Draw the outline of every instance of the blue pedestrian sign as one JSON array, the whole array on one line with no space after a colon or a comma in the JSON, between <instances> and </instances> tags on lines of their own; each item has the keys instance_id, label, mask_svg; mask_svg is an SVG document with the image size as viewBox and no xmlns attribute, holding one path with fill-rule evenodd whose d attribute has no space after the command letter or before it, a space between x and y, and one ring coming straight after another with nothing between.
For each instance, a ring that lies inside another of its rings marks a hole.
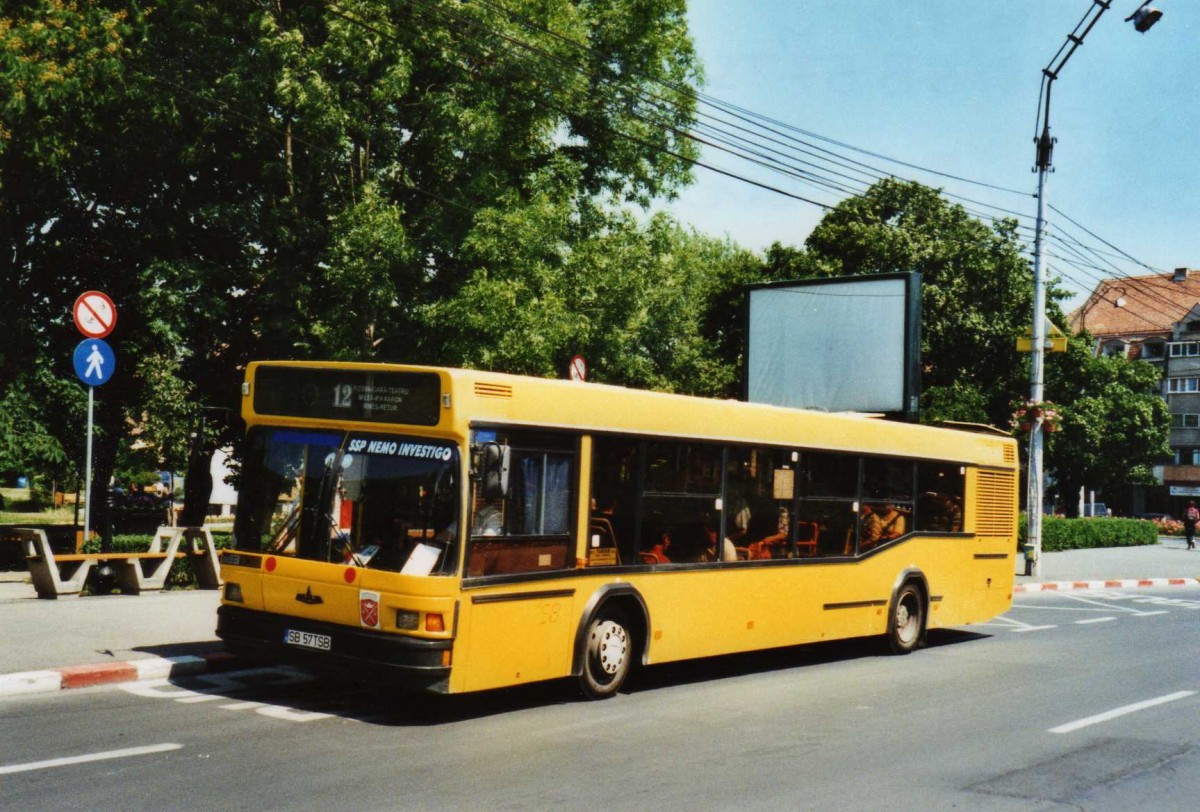
<instances>
[{"instance_id":1,"label":"blue pedestrian sign","mask_svg":"<svg viewBox=\"0 0 1200 812\"><path fill-rule=\"evenodd\" d=\"M103 339L89 338L80 342L75 349L73 357L74 369L80 380L88 386L98 386L107 382L112 376L115 370L115 356L110 346Z\"/></svg>"}]
</instances>

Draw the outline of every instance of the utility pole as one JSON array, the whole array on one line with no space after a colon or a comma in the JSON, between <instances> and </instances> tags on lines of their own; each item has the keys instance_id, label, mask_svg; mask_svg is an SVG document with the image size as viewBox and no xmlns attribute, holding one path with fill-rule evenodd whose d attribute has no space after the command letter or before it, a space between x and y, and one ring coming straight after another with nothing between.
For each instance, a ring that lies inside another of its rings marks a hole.
<instances>
[{"instance_id":1,"label":"utility pole","mask_svg":"<svg viewBox=\"0 0 1200 812\"><path fill-rule=\"evenodd\" d=\"M1044 253L1046 222L1046 197L1047 177L1052 167L1052 157L1055 140L1050 133L1050 106L1053 84L1069 59L1111 4L1111 0L1093 0L1091 6L1043 71L1042 91L1039 103L1039 132L1035 135L1037 183L1037 211L1034 248L1034 308L1031 335L1032 340L1030 400L1039 404L1044 401L1044 361L1047 344L1046 327L1046 275ZM1027 492L1027 556L1032 557L1032 575L1040 577L1042 544L1044 417L1040 414L1033 420L1030 435ZM1136 30L1143 33L1161 18L1162 12L1149 6L1150 0L1146 0L1125 21L1134 23Z\"/></svg>"}]
</instances>

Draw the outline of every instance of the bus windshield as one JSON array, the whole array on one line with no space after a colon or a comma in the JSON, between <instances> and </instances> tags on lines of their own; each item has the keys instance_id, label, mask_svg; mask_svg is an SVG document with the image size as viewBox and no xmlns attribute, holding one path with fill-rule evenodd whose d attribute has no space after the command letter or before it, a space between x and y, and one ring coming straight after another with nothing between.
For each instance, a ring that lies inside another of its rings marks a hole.
<instances>
[{"instance_id":1,"label":"bus windshield","mask_svg":"<svg viewBox=\"0 0 1200 812\"><path fill-rule=\"evenodd\" d=\"M393 435L269 428L252 431L242 471L235 534L236 547L319 561L388 570L417 575L453 575L456 566L459 519L459 455L457 447L443 441Z\"/></svg>"}]
</instances>

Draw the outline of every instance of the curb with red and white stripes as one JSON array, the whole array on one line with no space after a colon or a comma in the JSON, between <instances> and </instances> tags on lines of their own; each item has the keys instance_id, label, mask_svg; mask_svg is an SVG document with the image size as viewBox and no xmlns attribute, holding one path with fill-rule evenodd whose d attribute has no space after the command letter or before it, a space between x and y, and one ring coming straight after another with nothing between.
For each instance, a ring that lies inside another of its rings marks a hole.
<instances>
[{"instance_id":1,"label":"curb with red and white stripes","mask_svg":"<svg viewBox=\"0 0 1200 812\"><path fill-rule=\"evenodd\" d=\"M198 675L203 673L227 670L238 667L242 662L240 658L226 652L216 652L201 656L151 657L122 662L113 662L65 667L0 675L0 696L51 692L68 689L91 687L104 684L160 678L172 678Z\"/></svg>"},{"instance_id":2,"label":"curb with red and white stripes","mask_svg":"<svg viewBox=\"0 0 1200 812\"><path fill-rule=\"evenodd\" d=\"M1146 579L1119 579L1046 582L1017 584L1014 588L1014 593L1025 593L1065 591L1088 589L1101 589L1180 586L1200 585L1200 578L1148 578Z\"/></svg>"}]
</instances>

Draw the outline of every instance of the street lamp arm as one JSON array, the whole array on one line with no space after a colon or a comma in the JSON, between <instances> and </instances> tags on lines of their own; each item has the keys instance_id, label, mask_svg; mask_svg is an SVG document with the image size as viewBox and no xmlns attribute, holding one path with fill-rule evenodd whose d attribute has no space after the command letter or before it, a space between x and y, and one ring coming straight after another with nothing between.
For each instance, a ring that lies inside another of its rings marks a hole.
<instances>
[{"instance_id":1,"label":"street lamp arm","mask_svg":"<svg viewBox=\"0 0 1200 812\"><path fill-rule=\"evenodd\" d=\"M1051 88L1068 61L1103 15L1111 6L1111 0L1093 0L1092 4L1043 71L1043 90L1039 104L1039 117L1035 140L1039 141L1038 152L1038 169L1049 168L1049 116ZM1046 159L1043 167L1042 157Z\"/></svg>"}]
</instances>

